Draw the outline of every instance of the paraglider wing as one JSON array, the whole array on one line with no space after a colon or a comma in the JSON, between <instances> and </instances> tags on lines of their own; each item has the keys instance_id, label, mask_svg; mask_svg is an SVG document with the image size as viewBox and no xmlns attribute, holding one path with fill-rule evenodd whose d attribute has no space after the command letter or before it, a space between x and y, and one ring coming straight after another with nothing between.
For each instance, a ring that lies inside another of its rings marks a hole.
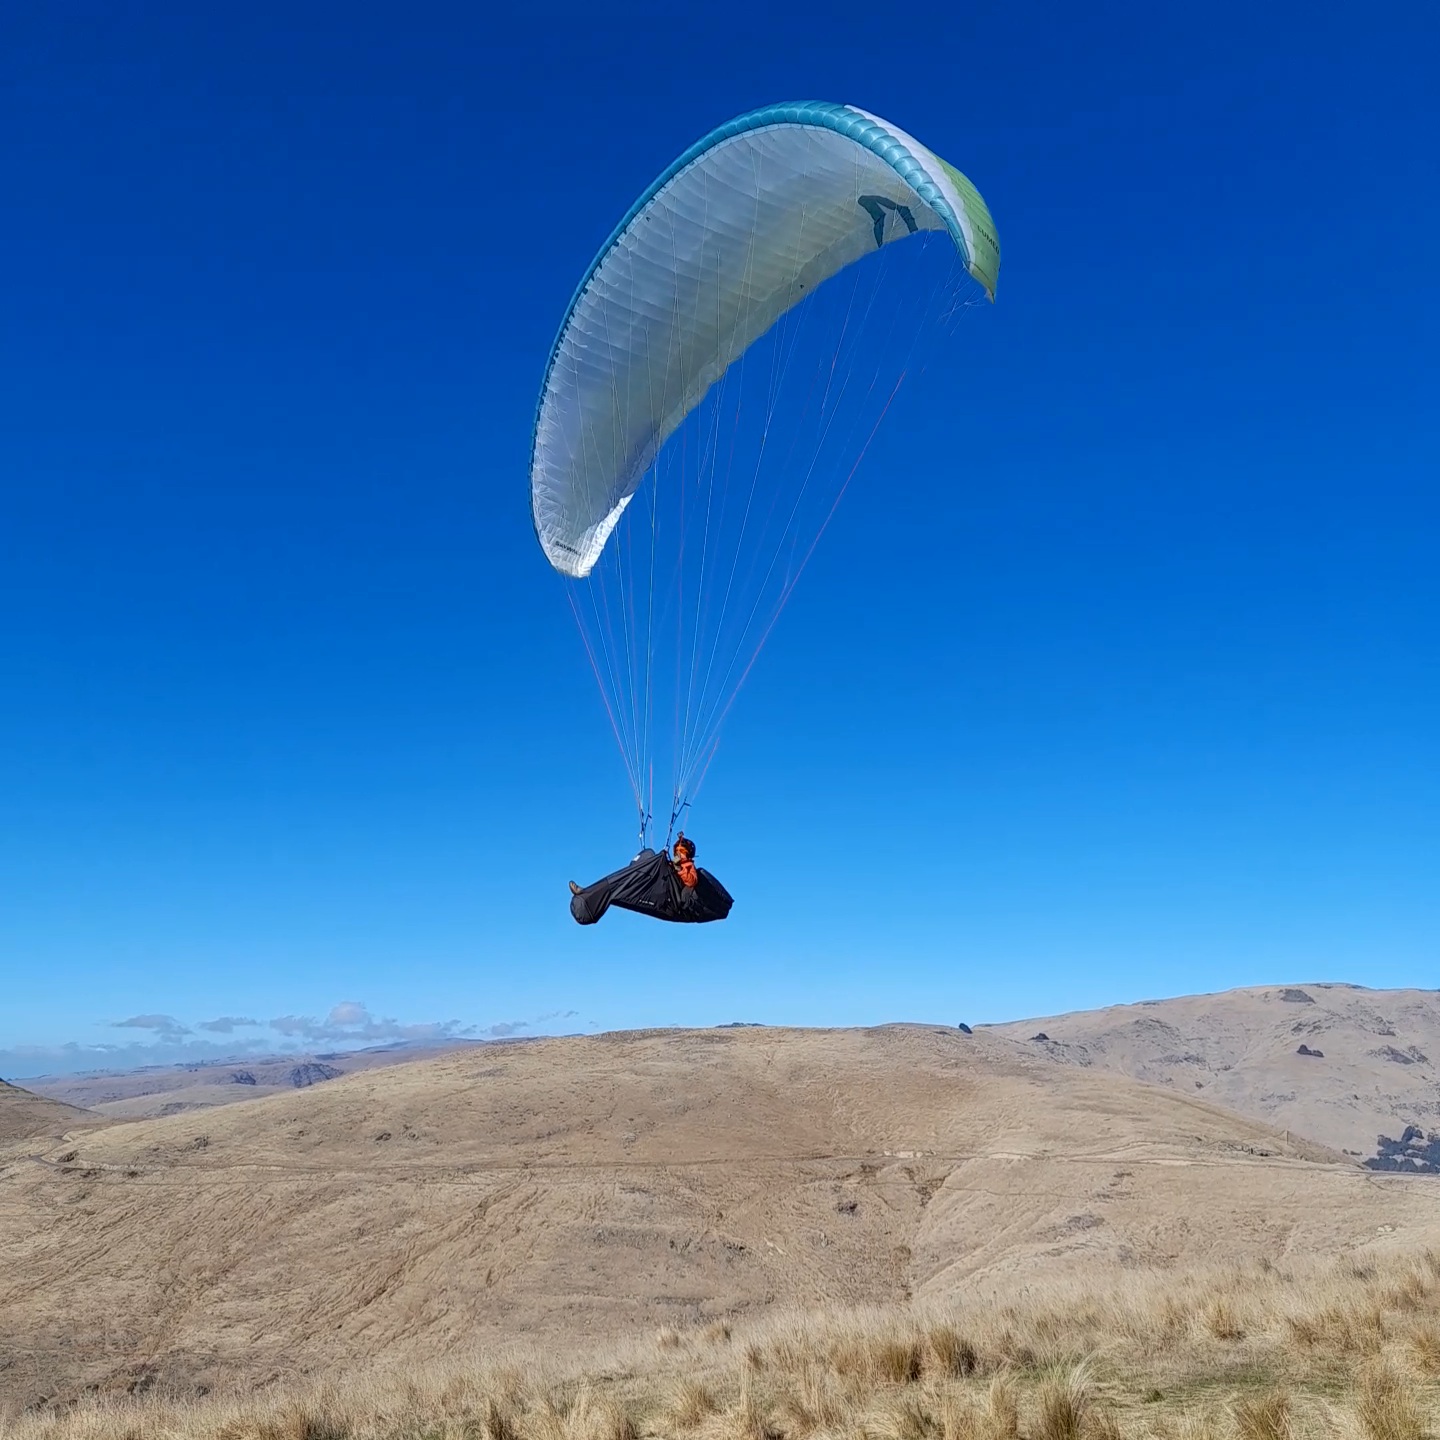
<instances>
[{"instance_id":1,"label":"paraglider wing","mask_svg":"<svg viewBox=\"0 0 1440 1440\"><path fill-rule=\"evenodd\" d=\"M569 306L550 358L538 405L531 460L532 511L537 536L552 567L576 579L589 574L644 475L666 441L733 362L783 315L832 276L870 252L922 231L948 231L970 273L993 299L1000 261L993 223L982 198L965 177L896 127L854 107L818 101L769 106L720 127L681 156L633 206L592 265Z\"/></svg>"}]
</instances>

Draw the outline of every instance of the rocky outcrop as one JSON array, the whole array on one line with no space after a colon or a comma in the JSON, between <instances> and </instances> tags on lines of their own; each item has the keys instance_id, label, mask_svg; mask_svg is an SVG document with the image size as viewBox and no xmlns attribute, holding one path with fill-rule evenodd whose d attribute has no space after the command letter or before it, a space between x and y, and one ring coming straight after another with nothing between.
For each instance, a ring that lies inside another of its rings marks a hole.
<instances>
[{"instance_id":1,"label":"rocky outcrop","mask_svg":"<svg viewBox=\"0 0 1440 1440\"><path fill-rule=\"evenodd\" d=\"M1378 1049L1366 1052L1373 1057L1383 1059L1390 1062L1405 1065L1429 1063L1428 1057L1418 1047L1413 1045L1402 1051L1396 1047L1387 1045Z\"/></svg>"},{"instance_id":2,"label":"rocky outcrop","mask_svg":"<svg viewBox=\"0 0 1440 1440\"><path fill-rule=\"evenodd\" d=\"M1377 1139L1377 1155L1362 1162L1366 1168L1377 1171L1440 1174L1440 1135L1427 1136L1418 1126L1408 1125L1397 1140L1381 1134Z\"/></svg>"}]
</instances>

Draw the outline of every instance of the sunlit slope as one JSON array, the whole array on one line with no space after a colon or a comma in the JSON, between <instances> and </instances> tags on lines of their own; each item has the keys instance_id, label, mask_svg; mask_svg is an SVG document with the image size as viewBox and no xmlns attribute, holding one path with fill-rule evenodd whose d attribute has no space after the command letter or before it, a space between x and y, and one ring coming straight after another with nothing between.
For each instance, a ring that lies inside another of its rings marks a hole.
<instances>
[{"instance_id":1,"label":"sunlit slope","mask_svg":"<svg viewBox=\"0 0 1440 1440\"><path fill-rule=\"evenodd\" d=\"M448 1055L220 1110L117 1125L44 1149L0 1175L0 1344L31 1355L34 1372L55 1388L113 1382L141 1363L166 1384L255 1379L385 1356L436 1356L523 1336L574 1344L786 1303L895 1301L1088 1268L1328 1252L1385 1234L1401 1244L1440 1241L1440 1221L1425 1183L1367 1175L1329 1153L1181 1094L1055 1064L1001 1037L900 1026L867 1031L717 1030L573 1038Z\"/></svg>"},{"instance_id":2,"label":"sunlit slope","mask_svg":"<svg viewBox=\"0 0 1440 1440\"><path fill-rule=\"evenodd\" d=\"M1398 1139L1409 1125L1440 1129L1440 991L1372 990L1341 983L1250 988L1107 1008L998 1026L988 1032L1024 1042L1054 1062L1117 1072L1183 1090L1362 1157L1375 1156L1379 1133ZM1043 1031L1047 1041L1030 1039Z\"/></svg>"},{"instance_id":3,"label":"sunlit slope","mask_svg":"<svg viewBox=\"0 0 1440 1440\"><path fill-rule=\"evenodd\" d=\"M0 1145L13 1141L45 1136L59 1136L78 1125L96 1123L97 1118L82 1109L34 1094L0 1080Z\"/></svg>"}]
</instances>

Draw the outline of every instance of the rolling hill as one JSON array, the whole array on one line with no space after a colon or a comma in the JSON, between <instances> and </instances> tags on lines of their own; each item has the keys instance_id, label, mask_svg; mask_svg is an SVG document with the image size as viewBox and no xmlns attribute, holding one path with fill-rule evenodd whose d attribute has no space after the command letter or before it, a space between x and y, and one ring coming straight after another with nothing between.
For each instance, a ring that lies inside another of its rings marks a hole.
<instances>
[{"instance_id":1,"label":"rolling hill","mask_svg":"<svg viewBox=\"0 0 1440 1440\"><path fill-rule=\"evenodd\" d=\"M1332 1254L1362 1246L1440 1243L1430 1181L1369 1174L1336 1153L1183 1092L1052 1059L1043 1046L983 1031L891 1026L853 1031L730 1029L596 1035L472 1050L358 1073L240 1105L108 1125L63 1142L9 1146L0 1167L0 1352L16 1361L0 1375L11 1402L152 1384L178 1390L326 1374L373 1359L437 1358L519 1340L552 1343L570 1353L660 1326L687 1327L787 1306L858 1305L1006 1293L1035 1279Z\"/></svg>"},{"instance_id":2,"label":"rolling hill","mask_svg":"<svg viewBox=\"0 0 1440 1440\"><path fill-rule=\"evenodd\" d=\"M97 1117L83 1109L35 1094L0 1080L0 1143L43 1137L58 1138L76 1126L97 1123Z\"/></svg>"},{"instance_id":3,"label":"rolling hill","mask_svg":"<svg viewBox=\"0 0 1440 1440\"><path fill-rule=\"evenodd\" d=\"M986 1032L1024 1044L1051 1063L1115 1073L1181 1090L1332 1146L1376 1168L1440 1172L1440 1143L1432 1143L1431 1127L1440 1135L1440 991L1374 990L1347 984L1328 983L1254 988L1126 1005L986 1027Z\"/></svg>"}]
</instances>

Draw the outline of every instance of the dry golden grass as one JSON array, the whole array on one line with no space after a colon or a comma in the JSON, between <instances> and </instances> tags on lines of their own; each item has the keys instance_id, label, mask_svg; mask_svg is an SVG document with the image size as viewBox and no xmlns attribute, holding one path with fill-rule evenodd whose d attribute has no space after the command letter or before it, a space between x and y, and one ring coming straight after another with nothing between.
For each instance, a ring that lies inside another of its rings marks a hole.
<instances>
[{"instance_id":1,"label":"dry golden grass","mask_svg":"<svg viewBox=\"0 0 1440 1440\"><path fill-rule=\"evenodd\" d=\"M1385 1235L1440 1242L1440 1216L1425 1182L1366 1174L1337 1156L1186 1095L1050 1062L1034 1045L921 1025L861 1031L724 1030L576 1037L470 1050L343 1076L327 1085L199 1112L0 1143L0 1410L146 1386L172 1394L303 1384L308 1377L462 1363L475 1351L518 1344L594 1370L614 1344L645 1334L648 1367L678 1375L708 1324L705 1371L749 1358L758 1383L791 1363L757 1344L764 1313L893 1313L919 1296L931 1308L877 1349L830 1325L820 1353L801 1350L871 1386L940 1387L1073 1362L1101 1346L1147 1357L1187 1350L1230 1356L1264 1345L1274 1317L1243 1282L1192 1291L1150 1273L1248 1259L1256 1285L1280 1293L1278 1279L1255 1268L1263 1256L1349 1254ZM1332 1315L1295 1295L1296 1339L1320 1355L1358 1339L1377 1357L1393 1346L1397 1318L1426 1303L1434 1278L1424 1258L1373 1281L1336 1273ZM1044 1289L1100 1274L1128 1276L1143 1300ZM965 1300L983 1292L1002 1296L982 1314Z\"/></svg>"},{"instance_id":2,"label":"dry golden grass","mask_svg":"<svg viewBox=\"0 0 1440 1440\"><path fill-rule=\"evenodd\" d=\"M985 1440L1012 1440L1019 1434L1019 1410L1014 1386L1008 1377L998 1376L991 1381L982 1416L981 1430Z\"/></svg>"},{"instance_id":3,"label":"dry golden grass","mask_svg":"<svg viewBox=\"0 0 1440 1440\"><path fill-rule=\"evenodd\" d=\"M1368 1440L1423 1440L1425 1433L1425 1413L1417 1396L1413 1380L1387 1365L1369 1367L1361 1376L1356 1405L1356 1414Z\"/></svg>"},{"instance_id":4,"label":"dry golden grass","mask_svg":"<svg viewBox=\"0 0 1440 1440\"><path fill-rule=\"evenodd\" d=\"M1283 1390L1272 1390L1258 1394L1238 1397L1233 1407L1233 1421L1238 1440L1289 1440L1292 1434L1291 1417L1291 1396Z\"/></svg>"},{"instance_id":5,"label":"dry golden grass","mask_svg":"<svg viewBox=\"0 0 1440 1440\"><path fill-rule=\"evenodd\" d=\"M1088 1422L1095 1406L1085 1367L1078 1367L1064 1375L1048 1377L1038 1391L1038 1413L1034 1427L1035 1440L1082 1440L1088 1428Z\"/></svg>"},{"instance_id":6,"label":"dry golden grass","mask_svg":"<svg viewBox=\"0 0 1440 1440\"><path fill-rule=\"evenodd\" d=\"M1353 1257L1337 1264L1289 1267L1270 1264L1186 1274L1116 1273L1105 1283L1032 1286L1004 1302L972 1300L939 1313L924 1306L821 1311L666 1330L580 1367L551 1354L517 1354L509 1364L444 1362L431 1369L372 1370L311 1388L189 1400L152 1395L0 1420L0 1440L646 1440L1152 1440L1428 1440L1440 1420L1436 1359L1440 1320L1440 1278L1433 1254Z\"/></svg>"},{"instance_id":7,"label":"dry golden grass","mask_svg":"<svg viewBox=\"0 0 1440 1440\"><path fill-rule=\"evenodd\" d=\"M670 1429L683 1431L695 1428L721 1407L710 1387L692 1377L685 1377L677 1383L666 1411Z\"/></svg>"}]
</instances>

